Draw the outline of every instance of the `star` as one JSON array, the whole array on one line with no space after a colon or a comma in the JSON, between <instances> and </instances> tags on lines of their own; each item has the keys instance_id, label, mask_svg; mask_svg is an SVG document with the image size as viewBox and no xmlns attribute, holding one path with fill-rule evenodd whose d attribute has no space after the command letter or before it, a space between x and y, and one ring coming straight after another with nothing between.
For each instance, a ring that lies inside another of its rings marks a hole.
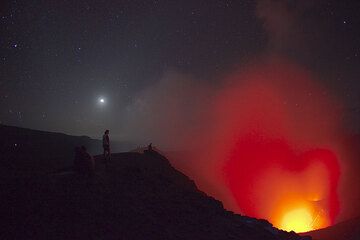
<instances>
[{"instance_id":1,"label":"star","mask_svg":"<svg viewBox=\"0 0 360 240\"><path fill-rule=\"evenodd\" d=\"M100 105L104 105L106 102L106 101L104 97L100 97L98 100L98 102Z\"/></svg>"}]
</instances>

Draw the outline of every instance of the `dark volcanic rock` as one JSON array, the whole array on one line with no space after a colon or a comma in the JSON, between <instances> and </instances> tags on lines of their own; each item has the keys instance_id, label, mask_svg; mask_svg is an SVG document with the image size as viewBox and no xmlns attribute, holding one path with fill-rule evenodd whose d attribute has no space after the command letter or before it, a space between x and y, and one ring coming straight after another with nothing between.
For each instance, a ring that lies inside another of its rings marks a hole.
<instances>
[{"instance_id":1,"label":"dark volcanic rock","mask_svg":"<svg viewBox=\"0 0 360 240\"><path fill-rule=\"evenodd\" d=\"M358 218L351 219L326 228L313 231L306 233L308 235L312 236L314 240L359 240L360 238L360 217L356 217Z\"/></svg>"},{"instance_id":2,"label":"dark volcanic rock","mask_svg":"<svg viewBox=\"0 0 360 240\"><path fill-rule=\"evenodd\" d=\"M111 168L105 171L101 164L101 158L97 158L97 173L93 177L78 175L71 172L65 172L34 177L5 179L2 183L2 188L5 198L2 198L1 209L2 219L5 224L2 228L0 239L208 239L301 239L298 235L277 230L266 221L237 215L225 210L220 202L206 195L198 190L193 182L184 175L171 167L167 160L159 154L122 153L113 155Z\"/></svg>"},{"instance_id":3,"label":"dark volcanic rock","mask_svg":"<svg viewBox=\"0 0 360 240\"><path fill-rule=\"evenodd\" d=\"M0 125L0 214L1 218L0 239L198 239L244 239L295 240L302 239L299 235L278 230L266 221L238 215L225 210L220 202L199 191L191 180L171 166L166 158L156 152L140 153L127 153L113 154L111 166L106 172L100 157L96 157L96 172L94 176L79 175L71 171L73 156L73 148L77 145L84 145L98 152L101 142L85 137L75 137L57 133L50 133Z\"/></svg>"}]
</instances>

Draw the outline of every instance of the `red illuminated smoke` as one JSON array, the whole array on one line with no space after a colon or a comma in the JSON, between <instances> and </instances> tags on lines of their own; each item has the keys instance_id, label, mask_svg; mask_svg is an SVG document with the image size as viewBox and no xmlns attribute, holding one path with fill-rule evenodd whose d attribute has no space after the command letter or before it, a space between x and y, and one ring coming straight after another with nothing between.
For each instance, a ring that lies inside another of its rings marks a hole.
<instances>
[{"instance_id":1,"label":"red illuminated smoke","mask_svg":"<svg viewBox=\"0 0 360 240\"><path fill-rule=\"evenodd\" d=\"M310 226L300 230L308 230L325 226L332 223L340 211L337 191L340 173L336 150L336 139L339 123L339 107L334 100L329 98L329 93L318 84L310 74L294 65L281 60L274 60L251 67L246 71L234 74L226 80L227 84L216 98L212 115L213 123L207 137L213 141L209 143L212 158L213 168L217 175L225 181L225 186L229 191L241 212L251 216L268 219L277 226L288 230L292 227L284 226L283 220L289 212L298 213L305 212L310 218L301 224Z\"/></svg>"}]
</instances>

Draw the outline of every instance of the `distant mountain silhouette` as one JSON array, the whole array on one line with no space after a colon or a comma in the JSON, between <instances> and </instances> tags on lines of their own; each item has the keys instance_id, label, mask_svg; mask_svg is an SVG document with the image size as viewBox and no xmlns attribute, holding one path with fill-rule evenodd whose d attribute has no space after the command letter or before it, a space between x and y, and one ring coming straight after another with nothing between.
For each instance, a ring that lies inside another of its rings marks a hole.
<instances>
[{"instance_id":1,"label":"distant mountain silhouette","mask_svg":"<svg viewBox=\"0 0 360 240\"><path fill-rule=\"evenodd\" d=\"M58 151L72 149L72 144L79 144L78 140L88 140L90 144L97 144L88 138L70 136L16 128L17 133L11 135L9 142L3 139L1 143L7 145L1 148L11 152L2 151L1 156L11 156L11 160L19 164L12 167L30 170L23 176L19 170L16 175L1 175L1 182L0 215L1 213L0 239L204 239L208 240L215 239L289 240L310 239L299 235L278 230L265 220L259 220L235 214L224 209L221 203L197 189L193 181L172 167L165 157L156 152L139 153L133 152L113 154L111 167L106 172L103 166L101 156L95 157L96 165L96 172L94 177L79 175L63 167L72 161L73 157L70 153L63 153L63 157L68 156L62 164L47 165L43 170L50 170L59 165L63 170L39 174L28 167L38 168L35 164L42 164L47 157L48 162L53 162L53 156L41 156L41 152L49 150ZM15 140L22 148L13 154L11 146ZM26 160L30 162L24 167L21 163ZM27 141L19 139L31 136ZM36 139L32 138L36 132Z\"/></svg>"},{"instance_id":2,"label":"distant mountain silhouette","mask_svg":"<svg viewBox=\"0 0 360 240\"><path fill-rule=\"evenodd\" d=\"M360 238L360 217L346 221L342 222L330 227L305 233L307 235L308 235L312 236L314 240L359 240Z\"/></svg>"},{"instance_id":3,"label":"distant mountain silhouette","mask_svg":"<svg viewBox=\"0 0 360 240\"><path fill-rule=\"evenodd\" d=\"M58 170L63 167L68 167L72 165L74 151L74 147L80 145L85 145L90 152L98 154L102 151L101 142L90 138L86 136L72 136L61 133L55 133L28 129L10 126L0 125L0 153L1 157L0 168L0 176L22 176L26 175L43 174Z\"/></svg>"}]
</instances>

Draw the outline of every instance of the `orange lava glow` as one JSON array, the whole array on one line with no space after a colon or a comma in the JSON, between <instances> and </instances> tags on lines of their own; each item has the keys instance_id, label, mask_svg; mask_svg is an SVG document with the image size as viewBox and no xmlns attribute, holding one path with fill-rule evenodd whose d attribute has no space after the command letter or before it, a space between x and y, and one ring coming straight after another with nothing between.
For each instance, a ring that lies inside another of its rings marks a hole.
<instances>
[{"instance_id":1,"label":"orange lava glow","mask_svg":"<svg viewBox=\"0 0 360 240\"><path fill-rule=\"evenodd\" d=\"M305 232L326 227L330 225L330 219L325 208L319 202L315 201L308 201L298 202L294 200L283 205L284 206L283 210L278 210L277 215L273 217L273 223L279 228L288 231Z\"/></svg>"},{"instance_id":2,"label":"orange lava glow","mask_svg":"<svg viewBox=\"0 0 360 240\"><path fill-rule=\"evenodd\" d=\"M299 209L291 210L291 211L285 214L283 218L280 226L283 230L290 231L292 230L296 232L306 232L312 230L313 230L313 222L314 218L309 210L305 208L301 208Z\"/></svg>"}]
</instances>

